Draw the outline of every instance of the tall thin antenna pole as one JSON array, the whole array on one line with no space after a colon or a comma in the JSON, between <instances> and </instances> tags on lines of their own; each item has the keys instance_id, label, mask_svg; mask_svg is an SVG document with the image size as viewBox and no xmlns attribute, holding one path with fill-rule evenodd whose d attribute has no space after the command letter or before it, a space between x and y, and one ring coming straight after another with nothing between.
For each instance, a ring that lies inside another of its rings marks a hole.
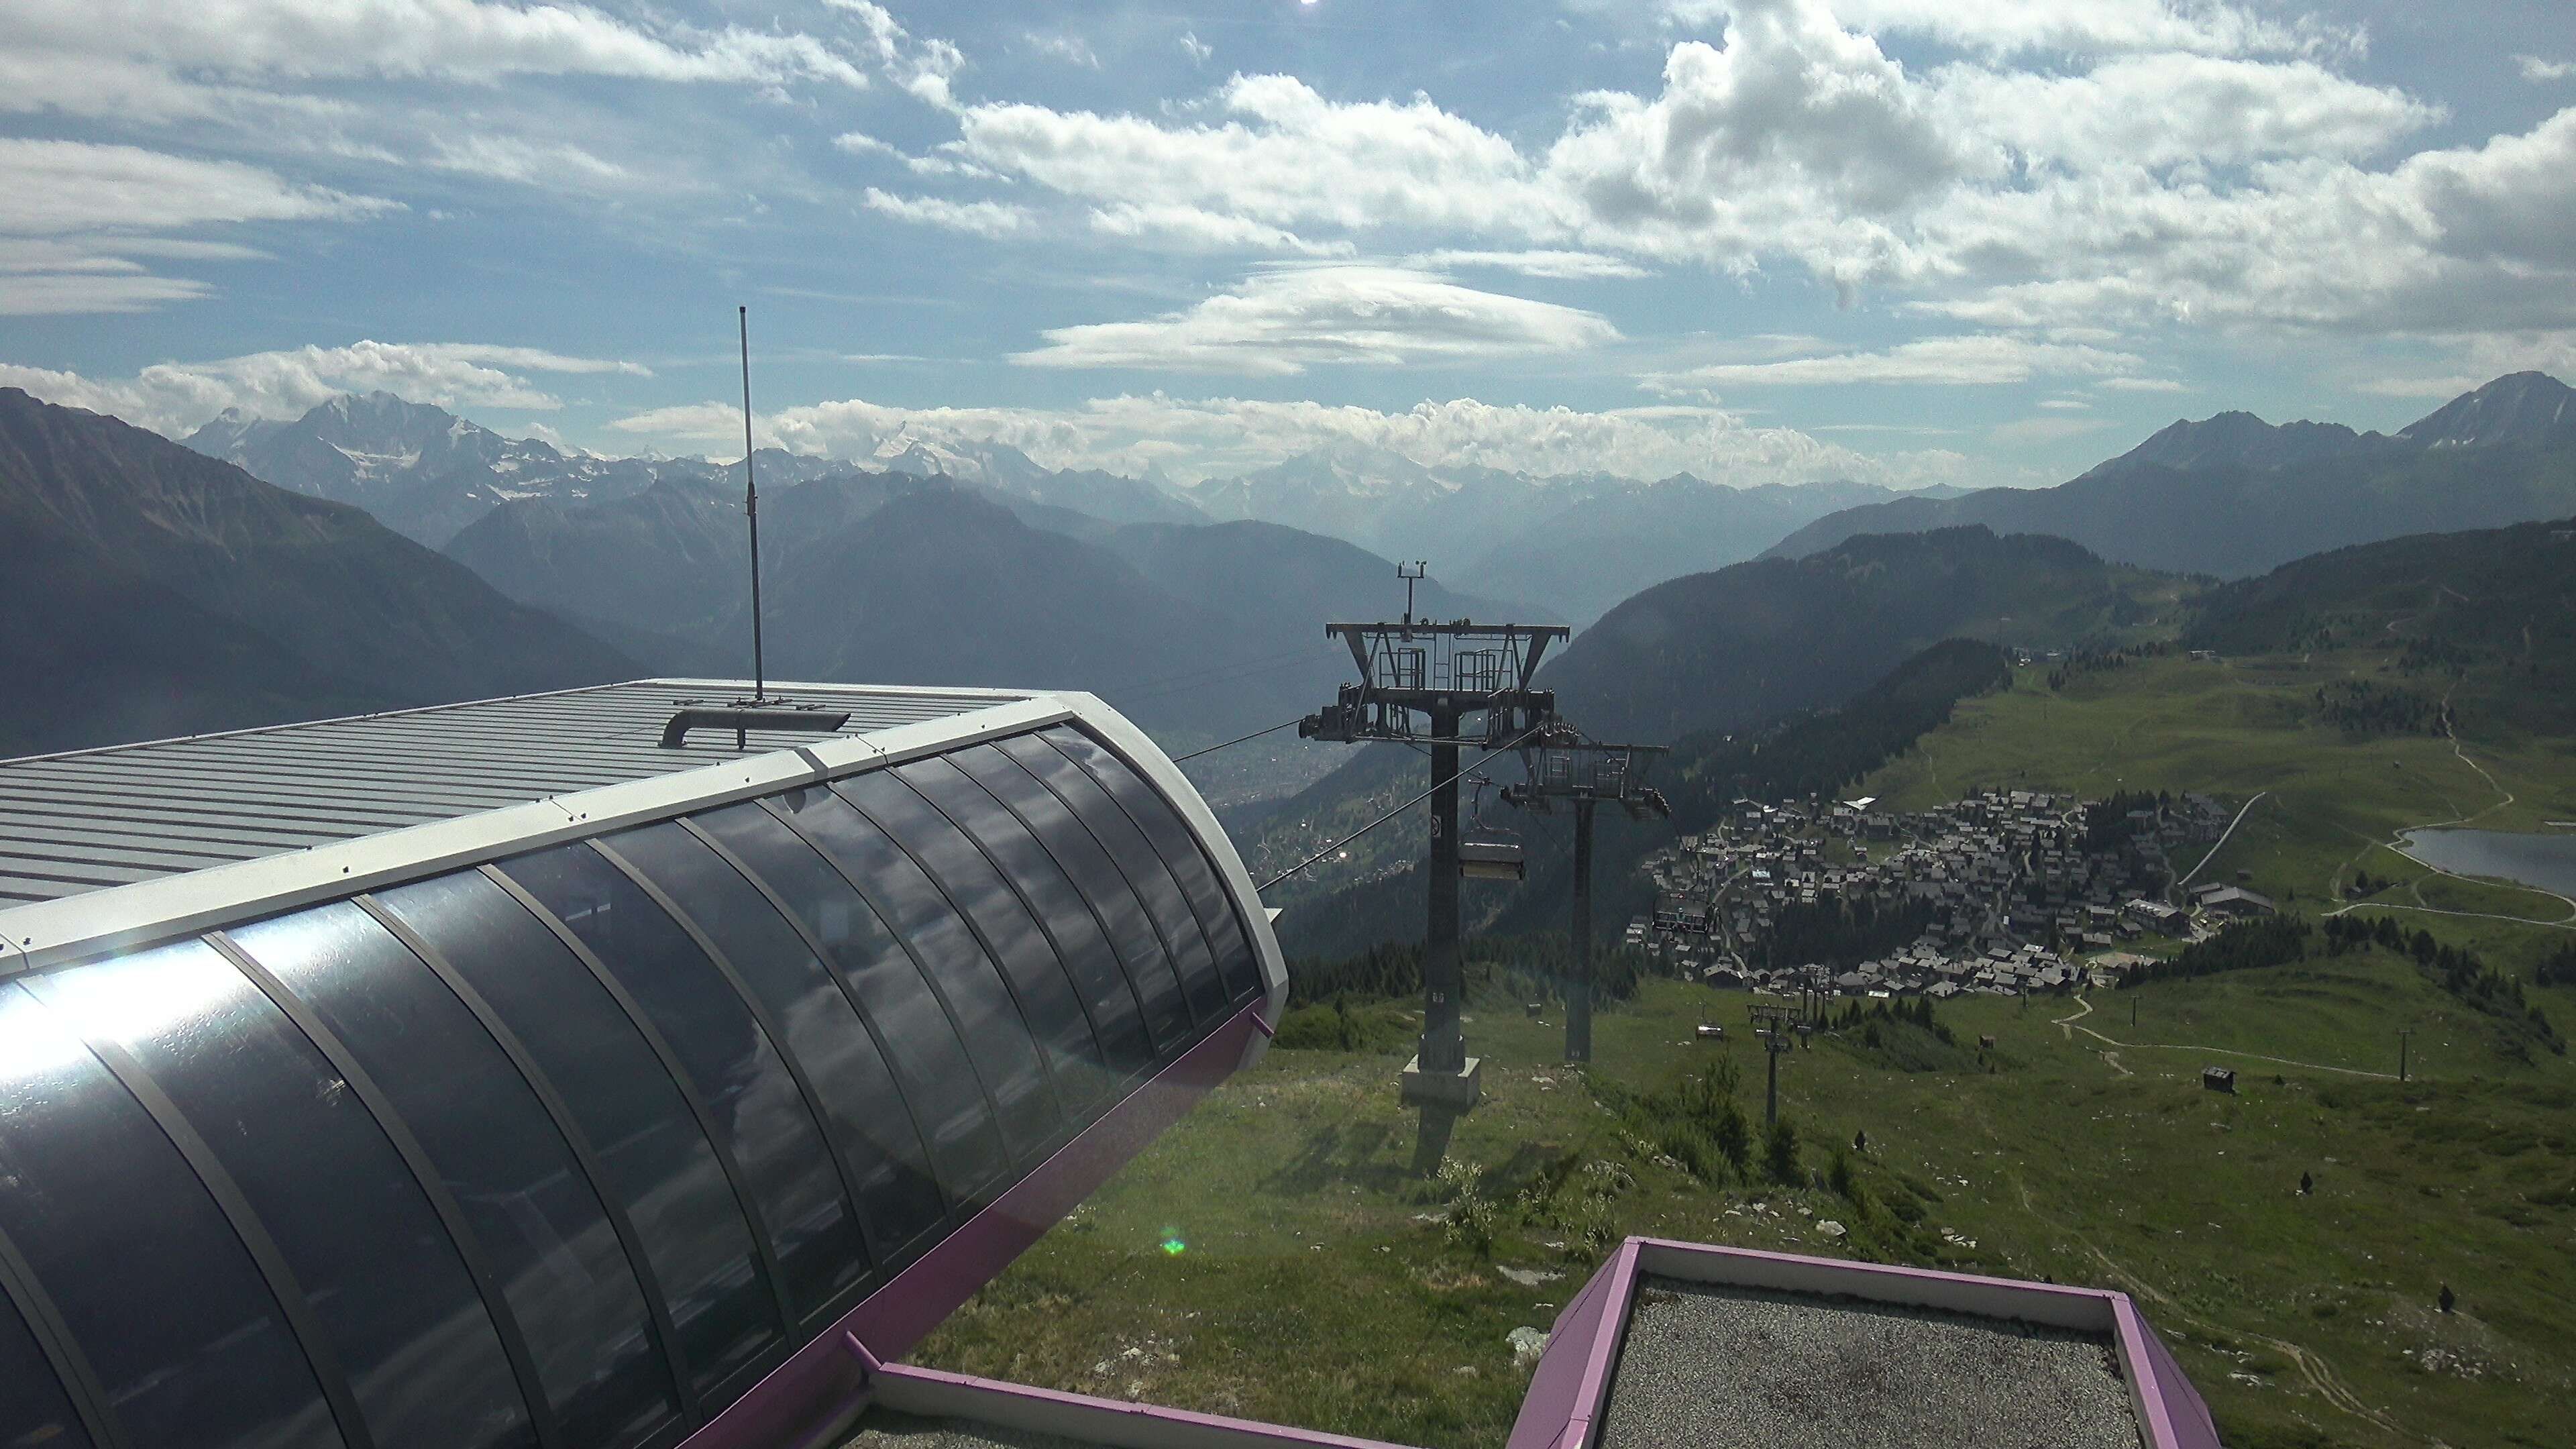
<instances>
[{"instance_id":1,"label":"tall thin antenna pole","mask_svg":"<svg viewBox=\"0 0 2576 1449\"><path fill-rule=\"evenodd\" d=\"M748 363L747 308L738 306L741 347L745 442L746 514L749 525L751 606L755 675L754 704L765 702L765 671L763 649L757 497L753 455L753 433Z\"/></svg>"}]
</instances>

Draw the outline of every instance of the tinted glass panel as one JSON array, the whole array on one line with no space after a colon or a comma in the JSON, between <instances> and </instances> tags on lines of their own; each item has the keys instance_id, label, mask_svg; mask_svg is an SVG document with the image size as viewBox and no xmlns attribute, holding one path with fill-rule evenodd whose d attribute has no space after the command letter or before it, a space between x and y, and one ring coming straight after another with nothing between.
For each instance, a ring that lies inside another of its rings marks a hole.
<instances>
[{"instance_id":1,"label":"tinted glass panel","mask_svg":"<svg viewBox=\"0 0 2576 1449\"><path fill-rule=\"evenodd\" d=\"M488 1311L443 1225L375 1119L302 1032L230 962L201 942L188 943L36 978L30 988L90 1038L121 1047L170 1098L230 1175L279 1248L354 1393L379 1449L533 1445L533 1427Z\"/></svg>"},{"instance_id":2,"label":"tinted glass panel","mask_svg":"<svg viewBox=\"0 0 2576 1449\"><path fill-rule=\"evenodd\" d=\"M591 1185L533 1091L464 1005L383 926L352 904L340 903L235 930L231 937L309 1006L383 1091L433 1164L499 1279L569 1445L626 1445L638 1442L678 1416L679 1406L651 1332L646 1305L626 1255Z\"/></svg>"},{"instance_id":3,"label":"tinted glass panel","mask_svg":"<svg viewBox=\"0 0 2576 1449\"><path fill-rule=\"evenodd\" d=\"M1047 1053L1051 1075L1069 1110L1087 1118L1105 1105L1112 1082L1101 1048L1067 970L1048 937L981 850L944 815L895 775L879 772L843 781L837 787L911 851L924 865L952 903L966 914L1011 984L1024 1016Z\"/></svg>"},{"instance_id":4,"label":"tinted glass panel","mask_svg":"<svg viewBox=\"0 0 2576 1449\"><path fill-rule=\"evenodd\" d=\"M1034 774L1064 800L1117 864L1146 906L1173 954L1191 1010L1200 1021L1212 1023L1224 1008L1224 995L1207 940L1177 881L1145 835L1091 775L1039 737L1023 736L996 742L1000 748Z\"/></svg>"},{"instance_id":5,"label":"tinted glass panel","mask_svg":"<svg viewBox=\"0 0 2576 1449\"><path fill-rule=\"evenodd\" d=\"M343 1444L311 1369L257 1270L215 1202L158 1126L57 1017L14 982L0 983L0 1183L0 1222L86 1352L114 1411L139 1449L322 1449Z\"/></svg>"},{"instance_id":6,"label":"tinted glass panel","mask_svg":"<svg viewBox=\"0 0 2576 1449\"><path fill-rule=\"evenodd\" d=\"M1230 900L1200 842L1167 800L1104 746L1077 730L1061 726L1044 731L1044 738L1089 770L1143 829L1183 889L1208 938L1229 997L1238 1000L1258 993L1260 984L1249 943Z\"/></svg>"},{"instance_id":7,"label":"tinted glass panel","mask_svg":"<svg viewBox=\"0 0 2576 1449\"><path fill-rule=\"evenodd\" d=\"M384 893L378 900L441 953L522 1041L594 1147L608 1183L634 1224L678 1332L684 1360L702 1392L750 1362L780 1334L743 1217L726 1177L677 1088L614 999L550 931L491 881L469 871Z\"/></svg>"},{"instance_id":8,"label":"tinted glass panel","mask_svg":"<svg viewBox=\"0 0 2576 1449\"><path fill-rule=\"evenodd\" d=\"M89 1449L92 1444L60 1382L28 1326L6 1297L0 1297L0 1449Z\"/></svg>"},{"instance_id":9,"label":"tinted glass panel","mask_svg":"<svg viewBox=\"0 0 2576 1449\"><path fill-rule=\"evenodd\" d=\"M791 1074L748 1008L695 942L644 891L587 844L575 844L512 860L502 868L572 929L628 991L670 1047L739 1168L788 1282L789 1299L799 1314L818 1309L865 1276L869 1265L855 1218L813 1116Z\"/></svg>"},{"instance_id":10,"label":"tinted glass panel","mask_svg":"<svg viewBox=\"0 0 2576 1449\"><path fill-rule=\"evenodd\" d=\"M1150 1063L1153 1057L1137 998L1096 918L1083 898L1037 840L1014 815L952 763L936 758L907 763L896 772L975 838L1041 920L1082 995L1111 1067L1123 1077Z\"/></svg>"},{"instance_id":11,"label":"tinted glass panel","mask_svg":"<svg viewBox=\"0 0 2576 1449\"><path fill-rule=\"evenodd\" d=\"M758 805L740 804L693 818L737 856L787 905L874 1025L918 1125L927 1139L940 1179L955 1197L966 1198L1002 1176L1009 1164L976 1073L948 1014L922 977L919 967L838 871L793 832Z\"/></svg>"},{"instance_id":12,"label":"tinted glass panel","mask_svg":"<svg viewBox=\"0 0 2576 1449\"><path fill-rule=\"evenodd\" d=\"M995 1103L1005 1140L1016 1155L1042 1150L1053 1135L1058 1117L1033 1041L993 962L929 877L879 829L829 789L792 792L773 801L840 868L911 951L947 1003L981 1079Z\"/></svg>"},{"instance_id":13,"label":"tinted glass panel","mask_svg":"<svg viewBox=\"0 0 2576 1449\"><path fill-rule=\"evenodd\" d=\"M611 837L608 844L670 896L720 949L787 1039L782 1044L811 1082L829 1130L856 1183L862 1217L881 1256L890 1254L940 1222L944 1208L921 1139L879 1049L846 996L797 931L723 857L676 824L663 824Z\"/></svg>"},{"instance_id":14,"label":"tinted glass panel","mask_svg":"<svg viewBox=\"0 0 2576 1449\"><path fill-rule=\"evenodd\" d=\"M979 745L945 757L1009 807L1037 833L1048 852L1099 915L1124 972L1142 1002L1148 1031L1156 1043L1167 1047L1186 1039L1191 1020L1176 964L1142 902L1100 844L1062 801L1015 761L991 745Z\"/></svg>"}]
</instances>

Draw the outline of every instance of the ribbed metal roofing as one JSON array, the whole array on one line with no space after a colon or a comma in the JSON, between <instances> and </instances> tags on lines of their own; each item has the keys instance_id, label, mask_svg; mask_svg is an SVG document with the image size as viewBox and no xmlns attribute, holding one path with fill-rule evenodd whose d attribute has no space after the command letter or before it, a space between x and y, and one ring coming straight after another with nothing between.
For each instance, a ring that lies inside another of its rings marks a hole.
<instances>
[{"instance_id":1,"label":"ribbed metal roofing","mask_svg":"<svg viewBox=\"0 0 2576 1449\"><path fill-rule=\"evenodd\" d=\"M740 757L731 731L702 730L673 750L659 745L664 725L684 706L723 707L749 694L749 681L649 680L580 689L0 761L0 906L63 897L676 772ZM850 714L839 733L856 734L947 718L1028 696L1000 693L798 684L770 687L798 703ZM791 749L829 732L752 731L749 752Z\"/></svg>"}]
</instances>

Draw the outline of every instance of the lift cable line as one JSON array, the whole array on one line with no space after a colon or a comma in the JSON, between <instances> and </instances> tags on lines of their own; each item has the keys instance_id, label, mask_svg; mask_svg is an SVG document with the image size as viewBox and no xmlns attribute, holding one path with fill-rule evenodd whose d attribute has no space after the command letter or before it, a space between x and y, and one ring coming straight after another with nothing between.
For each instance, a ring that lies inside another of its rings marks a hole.
<instances>
[{"instance_id":1,"label":"lift cable line","mask_svg":"<svg viewBox=\"0 0 2576 1449\"><path fill-rule=\"evenodd\" d=\"M1215 745L1175 757L1173 762L1180 763L1295 726L1302 720L1298 717Z\"/></svg>"},{"instance_id":2,"label":"lift cable line","mask_svg":"<svg viewBox=\"0 0 2576 1449\"><path fill-rule=\"evenodd\" d=\"M1461 778L1471 778L1489 760L1516 747L1526 735L1498 746L1461 771L1410 797L1351 833L1330 843L1290 868L1262 882L1257 890L1264 891L1322 859L1334 851L1402 814L1444 786L1454 786Z\"/></svg>"}]
</instances>

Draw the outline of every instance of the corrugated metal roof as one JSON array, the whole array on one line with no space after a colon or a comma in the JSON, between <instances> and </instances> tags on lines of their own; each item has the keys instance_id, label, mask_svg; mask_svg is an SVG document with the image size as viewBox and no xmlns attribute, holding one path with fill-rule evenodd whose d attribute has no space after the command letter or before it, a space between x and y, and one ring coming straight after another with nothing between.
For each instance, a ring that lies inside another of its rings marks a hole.
<instances>
[{"instance_id":1,"label":"corrugated metal roof","mask_svg":"<svg viewBox=\"0 0 2576 1449\"><path fill-rule=\"evenodd\" d=\"M749 694L748 681L649 680L581 689L0 761L0 907L68 896L681 771L741 757L730 731L700 730L675 750L659 745L664 725L683 706L723 707ZM914 690L802 683L771 687L770 693L851 716L839 733L857 734L947 718L1029 696L988 691ZM753 731L747 753L792 749L829 732Z\"/></svg>"}]
</instances>

